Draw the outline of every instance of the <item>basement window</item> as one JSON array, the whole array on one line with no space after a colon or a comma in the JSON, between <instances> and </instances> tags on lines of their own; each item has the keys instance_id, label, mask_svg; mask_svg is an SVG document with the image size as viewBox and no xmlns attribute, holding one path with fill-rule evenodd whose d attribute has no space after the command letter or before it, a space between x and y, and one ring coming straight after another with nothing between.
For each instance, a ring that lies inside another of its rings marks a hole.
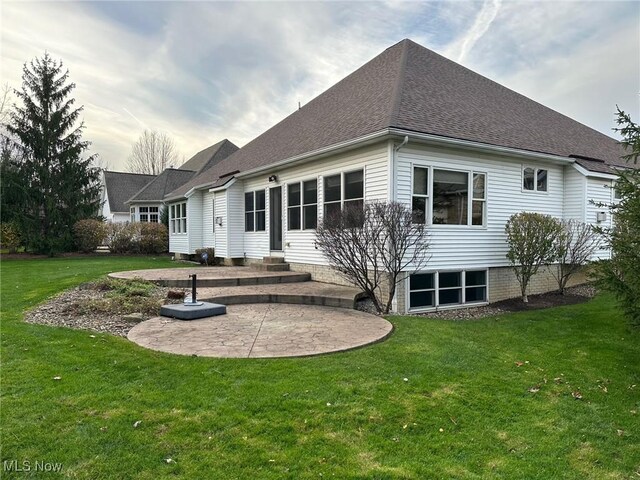
<instances>
[{"instance_id":1,"label":"basement window","mask_svg":"<svg viewBox=\"0 0 640 480\"><path fill-rule=\"evenodd\" d=\"M440 307L451 307L459 305L486 303L488 298L487 293L487 270L465 270L461 271L450 271L417 273L409 276L409 310L421 310L436 309Z\"/></svg>"}]
</instances>

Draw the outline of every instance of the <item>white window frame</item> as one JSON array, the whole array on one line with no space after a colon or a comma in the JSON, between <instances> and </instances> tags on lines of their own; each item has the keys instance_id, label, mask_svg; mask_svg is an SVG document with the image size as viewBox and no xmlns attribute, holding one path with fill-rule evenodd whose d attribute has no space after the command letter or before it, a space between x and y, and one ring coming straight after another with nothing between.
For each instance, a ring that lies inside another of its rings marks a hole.
<instances>
[{"instance_id":1,"label":"white window frame","mask_svg":"<svg viewBox=\"0 0 640 480\"><path fill-rule=\"evenodd\" d=\"M149 206L149 212L148 214L150 223L160 223L160 208L156 206ZM155 217L155 220L152 218Z\"/></svg>"},{"instance_id":2,"label":"white window frame","mask_svg":"<svg viewBox=\"0 0 640 480\"><path fill-rule=\"evenodd\" d=\"M246 191L244 193L244 205L243 209L244 217L244 233L257 232L265 232L266 230L267 218L266 214L267 200L266 189L256 189L258 190ZM260 209L257 209L256 194L261 191L264 196L264 208ZM252 194L253 203L252 210L246 210L246 194ZM259 213L263 213L265 219L264 224L264 228L258 229L257 226L257 219ZM246 216L249 212L253 214L253 229L247 229Z\"/></svg>"},{"instance_id":3,"label":"white window frame","mask_svg":"<svg viewBox=\"0 0 640 480\"><path fill-rule=\"evenodd\" d=\"M549 174L550 172L548 168L537 167L530 165L522 165L521 174L521 191L524 193L547 194L549 193ZM533 189L526 189L524 183L525 177L524 177L526 169L532 169L534 172L534 176ZM546 171L546 190L538 190L538 175L539 171Z\"/></svg>"},{"instance_id":4,"label":"white window frame","mask_svg":"<svg viewBox=\"0 0 640 480\"><path fill-rule=\"evenodd\" d=\"M180 203L169 205L170 210L169 214L170 220L170 230L171 234L180 235L187 235L187 202L180 202Z\"/></svg>"},{"instance_id":5,"label":"white window frame","mask_svg":"<svg viewBox=\"0 0 640 480\"><path fill-rule=\"evenodd\" d=\"M286 184L287 204L287 231L315 231L317 227L318 217L318 197L319 179L316 177L288 183ZM316 194L314 203L305 203L304 198L304 184L316 181ZM305 211L305 207L309 207L314 205L316 208L316 227L310 228L305 228L305 220L306 216ZM289 203L290 199L289 194L289 189L290 185L294 185L298 184L300 188L300 204L292 206ZM290 225L289 218L289 213L291 209L298 209L300 217L300 228L291 229Z\"/></svg>"},{"instance_id":6,"label":"white window frame","mask_svg":"<svg viewBox=\"0 0 640 480\"><path fill-rule=\"evenodd\" d=\"M326 204L340 204L340 209L344 211L344 206L345 202L352 202L361 200L364 206L364 200L366 197L366 170L364 166L356 168L350 169L324 175L322 178L322 215L324 219L326 211ZM351 173L359 172L360 171L362 172L363 184L363 188L362 197L345 199L345 176ZM340 200L334 200L327 202L326 199L325 182L328 177L332 177L340 175Z\"/></svg>"},{"instance_id":7,"label":"white window frame","mask_svg":"<svg viewBox=\"0 0 640 480\"><path fill-rule=\"evenodd\" d=\"M443 167L435 165L427 165L416 163L411 163L411 176L410 191L411 193L410 208L412 208L414 196L427 197L426 208L426 221L425 225L440 229L447 229L451 228L460 229L487 229L488 205L487 199L488 195L489 176L486 171L471 169ZM467 174L468 189L467 200L467 224L439 224L433 223L434 179L434 170L449 171L463 173ZM413 191L415 176L414 168L422 168L428 170L428 195L414 195ZM473 181L474 175L484 175L484 198L474 198L473 187ZM483 216L481 225L473 225L473 202L483 202Z\"/></svg>"},{"instance_id":8,"label":"white window frame","mask_svg":"<svg viewBox=\"0 0 640 480\"><path fill-rule=\"evenodd\" d=\"M475 307L488 304L489 302L489 268L452 269L436 270L429 270L414 272L414 274L434 274L434 289L428 289L410 290L410 279L411 275L407 275L405 281L405 292L407 292L405 297L406 311L412 313ZM459 273L461 276L461 287L446 287L441 290L454 290L461 289L461 303L440 305L440 279L439 277L441 273ZM434 306L430 307L421 307L411 308L410 300L412 292L420 292L422 291L433 291L434 299ZM466 288L485 287L485 300L469 302L466 301ZM466 276L467 272L478 272L485 271L485 285L466 285Z\"/></svg>"},{"instance_id":9,"label":"white window frame","mask_svg":"<svg viewBox=\"0 0 640 480\"><path fill-rule=\"evenodd\" d=\"M136 208L134 207L130 207L130 222L132 223L136 221Z\"/></svg>"},{"instance_id":10,"label":"white window frame","mask_svg":"<svg viewBox=\"0 0 640 480\"><path fill-rule=\"evenodd\" d=\"M139 217L139 221L143 223L149 223L149 217L150 219L149 211L149 207L147 206L140 206L139 208L138 206Z\"/></svg>"}]
</instances>

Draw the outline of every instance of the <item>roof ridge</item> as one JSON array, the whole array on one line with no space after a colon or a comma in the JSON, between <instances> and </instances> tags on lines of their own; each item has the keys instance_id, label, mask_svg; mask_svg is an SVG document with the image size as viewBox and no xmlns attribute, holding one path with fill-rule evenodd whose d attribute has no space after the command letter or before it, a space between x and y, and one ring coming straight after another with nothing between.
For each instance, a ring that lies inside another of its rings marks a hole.
<instances>
[{"instance_id":1,"label":"roof ridge","mask_svg":"<svg viewBox=\"0 0 640 480\"><path fill-rule=\"evenodd\" d=\"M411 40L405 38L400 42L402 45L402 50L399 68L398 77L392 93L392 100L391 107L387 122L388 126L395 126L399 109L401 104L402 94L404 87L406 75L406 67L408 60L408 51Z\"/></svg>"}]
</instances>

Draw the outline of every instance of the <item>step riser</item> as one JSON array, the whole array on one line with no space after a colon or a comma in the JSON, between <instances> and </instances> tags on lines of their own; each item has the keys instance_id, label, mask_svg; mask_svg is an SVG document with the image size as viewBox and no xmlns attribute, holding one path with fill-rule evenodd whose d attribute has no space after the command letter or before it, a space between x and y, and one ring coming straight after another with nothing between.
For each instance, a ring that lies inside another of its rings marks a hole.
<instances>
[{"instance_id":1,"label":"step riser","mask_svg":"<svg viewBox=\"0 0 640 480\"><path fill-rule=\"evenodd\" d=\"M276 257L271 256L267 257L263 257L263 264L278 264L285 263L285 261L284 257Z\"/></svg>"},{"instance_id":2,"label":"step riser","mask_svg":"<svg viewBox=\"0 0 640 480\"><path fill-rule=\"evenodd\" d=\"M296 283L310 281L312 276L308 273L302 273L294 275L280 276L258 277L230 278L212 279L197 279L197 288L210 287L223 287L278 284L285 283ZM191 288L191 280L154 280L153 283L163 286L170 287Z\"/></svg>"},{"instance_id":3,"label":"step riser","mask_svg":"<svg viewBox=\"0 0 640 480\"><path fill-rule=\"evenodd\" d=\"M289 271L289 264L287 263L280 263L276 264L258 264L252 265L252 268L262 271Z\"/></svg>"},{"instance_id":4,"label":"step riser","mask_svg":"<svg viewBox=\"0 0 640 480\"><path fill-rule=\"evenodd\" d=\"M301 295L268 294L249 294L245 295L212 296L205 298L199 298L199 300L218 303L226 305L244 304L267 303L296 304L322 306L351 309L355 308L355 301L346 299L319 296Z\"/></svg>"}]
</instances>

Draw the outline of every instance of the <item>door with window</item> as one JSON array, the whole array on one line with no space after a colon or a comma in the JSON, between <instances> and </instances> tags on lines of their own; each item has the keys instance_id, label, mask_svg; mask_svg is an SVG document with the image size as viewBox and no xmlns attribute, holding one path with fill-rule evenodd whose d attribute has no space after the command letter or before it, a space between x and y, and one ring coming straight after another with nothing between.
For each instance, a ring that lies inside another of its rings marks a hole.
<instances>
[{"instance_id":1,"label":"door with window","mask_svg":"<svg viewBox=\"0 0 640 480\"><path fill-rule=\"evenodd\" d=\"M269 234L270 238L270 250L275 251L282 251L283 226L282 223L282 187L272 187L269 191L269 197L270 203L269 208L270 220L269 218L270 232Z\"/></svg>"}]
</instances>

